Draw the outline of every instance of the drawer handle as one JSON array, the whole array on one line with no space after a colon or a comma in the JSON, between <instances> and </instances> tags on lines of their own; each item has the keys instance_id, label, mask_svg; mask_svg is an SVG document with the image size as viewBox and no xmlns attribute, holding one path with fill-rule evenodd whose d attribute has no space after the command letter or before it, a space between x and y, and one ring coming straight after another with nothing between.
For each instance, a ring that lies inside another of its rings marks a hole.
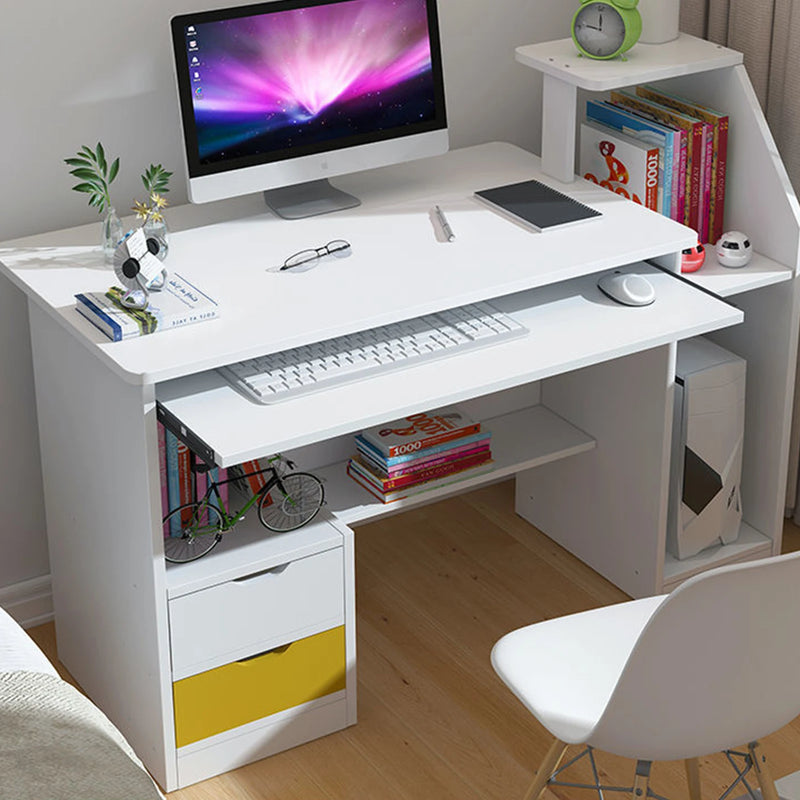
<instances>
[{"instance_id":1,"label":"drawer handle","mask_svg":"<svg viewBox=\"0 0 800 800\"><path fill-rule=\"evenodd\" d=\"M244 664L255 659L270 653L282 654L286 652L293 643L294 642L289 642L289 643L271 648L242 659L238 659L236 663Z\"/></svg>"},{"instance_id":2,"label":"drawer handle","mask_svg":"<svg viewBox=\"0 0 800 800\"><path fill-rule=\"evenodd\" d=\"M292 562L286 562L286 563L238 578L234 579L233 582L238 583L244 583L268 574L273 574L277 575L283 573Z\"/></svg>"}]
</instances>

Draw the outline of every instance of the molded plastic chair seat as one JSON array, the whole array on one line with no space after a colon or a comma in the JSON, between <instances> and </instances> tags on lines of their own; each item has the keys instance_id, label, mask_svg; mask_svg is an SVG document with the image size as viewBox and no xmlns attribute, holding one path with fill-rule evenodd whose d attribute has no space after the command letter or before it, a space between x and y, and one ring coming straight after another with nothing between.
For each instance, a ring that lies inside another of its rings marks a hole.
<instances>
[{"instance_id":1,"label":"molded plastic chair seat","mask_svg":"<svg viewBox=\"0 0 800 800\"><path fill-rule=\"evenodd\" d=\"M492 663L495 670L521 701L558 739L571 744L584 743L594 729L607 705L624 666L643 629L667 594L579 613L530 625L507 634L497 643L492 652Z\"/></svg>"},{"instance_id":2,"label":"molded plastic chair seat","mask_svg":"<svg viewBox=\"0 0 800 800\"><path fill-rule=\"evenodd\" d=\"M633 601L529 625L502 636L492 651L492 667L525 706L556 738L528 793L531 800L541 797L548 783L563 786L554 777L568 744L579 744L637 760L636 781L630 789L601 787L596 776L594 788L630 792L634 799L648 795L650 761L685 759L691 800L700 800L698 757L721 751L736 754L733 748L747 745L744 770L738 769L737 783L754 769L764 800L779 800L757 740L781 728L800 713L800 556L800 552L717 568L692 577L670 594Z\"/></svg>"}]
</instances>

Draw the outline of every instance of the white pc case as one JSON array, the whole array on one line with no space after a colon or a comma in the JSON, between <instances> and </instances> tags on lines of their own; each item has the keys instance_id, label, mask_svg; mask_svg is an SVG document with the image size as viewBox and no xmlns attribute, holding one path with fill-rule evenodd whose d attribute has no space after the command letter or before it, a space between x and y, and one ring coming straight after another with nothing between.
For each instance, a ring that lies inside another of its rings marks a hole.
<instances>
[{"instance_id":1,"label":"white pc case","mask_svg":"<svg viewBox=\"0 0 800 800\"><path fill-rule=\"evenodd\" d=\"M677 352L672 459L667 538L667 550L678 559L685 559L718 542L730 543L738 537L742 514L740 488L744 426L746 365L745 360L704 338L698 337L678 343Z\"/></svg>"}]
</instances>

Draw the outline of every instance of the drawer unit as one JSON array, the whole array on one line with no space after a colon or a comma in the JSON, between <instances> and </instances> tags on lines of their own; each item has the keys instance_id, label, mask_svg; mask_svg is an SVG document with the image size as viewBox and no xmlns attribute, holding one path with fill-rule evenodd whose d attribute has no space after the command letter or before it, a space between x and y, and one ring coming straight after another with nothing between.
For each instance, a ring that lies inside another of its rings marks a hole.
<instances>
[{"instance_id":1,"label":"drawer unit","mask_svg":"<svg viewBox=\"0 0 800 800\"><path fill-rule=\"evenodd\" d=\"M235 662L177 681L173 684L176 746L181 747L345 689L346 685L346 655L345 626L341 626L301 639L250 658Z\"/></svg>"},{"instance_id":2,"label":"drawer unit","mask_svg":"<svg viewBox=\"0 0 800 800\"><path fill-rule=\"evenodd\" d=\"M173 681L178 681L189 676L342 624L345 620L345 575L344 548L338 547L326 551L284 563L270 569L227 581L169 601Z\"/></svg>"}]
</instances>

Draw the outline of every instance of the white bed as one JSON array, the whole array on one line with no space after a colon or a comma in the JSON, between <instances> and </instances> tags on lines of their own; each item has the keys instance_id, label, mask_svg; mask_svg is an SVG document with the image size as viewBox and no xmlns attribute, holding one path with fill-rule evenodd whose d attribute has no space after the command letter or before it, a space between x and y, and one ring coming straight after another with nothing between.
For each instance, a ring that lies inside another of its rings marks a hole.
<instances>
[{"instance_id":1,"label":"white bed","mask_svg":"<svg viewBox=\"0 0 800 800\"><path fill-rule=\"evenodd\" d=\"M92 702L60 677L45 655L25 632L4 610L0 608L0 800L160 800L164 800L162 795L122 735Z\"/></svg>"}]
</instances>

